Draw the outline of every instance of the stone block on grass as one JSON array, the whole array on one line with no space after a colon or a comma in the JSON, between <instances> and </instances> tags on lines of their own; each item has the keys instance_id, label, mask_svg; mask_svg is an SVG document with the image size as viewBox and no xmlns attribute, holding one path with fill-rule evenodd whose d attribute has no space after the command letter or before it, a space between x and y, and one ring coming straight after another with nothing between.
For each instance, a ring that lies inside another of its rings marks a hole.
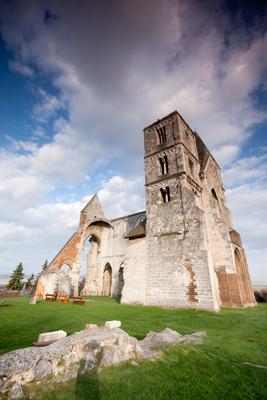
<instances>
[{"instance_id":1,"label":"stone block on grass","mask_svg":"<svg viewBox=\"0 0 267 400\"><path fill-rule=\"evenodd\" d=\"M118 321L114 320L112 321L106 321L105 323L105 327L109 329L120 328L121 326L121 321Z\"/></svg>"},{"instance_id":2,"label":"stone block on grass","mask_svg":"<svg viewBox=\"0 0 267 400\"><path fill-rule=\"evenodd\" d=\"M58 331L47 332L39 334L38 339L38 343L49 342L56 341L62 339L67 336L67 334L66 332L62 330L58 330Z\"/></svg>"}]
</instances>

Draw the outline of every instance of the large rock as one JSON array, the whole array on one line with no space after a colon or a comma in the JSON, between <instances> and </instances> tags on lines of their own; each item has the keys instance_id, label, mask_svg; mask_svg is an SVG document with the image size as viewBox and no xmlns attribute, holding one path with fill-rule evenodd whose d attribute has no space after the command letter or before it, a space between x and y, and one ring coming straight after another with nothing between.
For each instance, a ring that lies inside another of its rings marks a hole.
<instances>
[{"instance_id":1,"label":"large rock","mask_svg":"<svg viewBox=\"0 0 267 400\"><path fill-rule=\"evenodd\" d=\"M103 350L102 357L100 364L102 366L108 366L118 364L124 361L137 358L138 354L140 355L141 351L138 340L135 338L129 336L124 332L122 330L122 334L118 338L117 342L112 346L104 346Z\"/></svg>"},{"instance_id":2,"label":"large rock","mask_svg":"<svg viewBox=\"0 0 267 400\"><path fill-rule=\"evenodd\" d=\"M142 348L154 349L160 346L169 345L179 343L187 341L186 340L181 334L168 328L166 328L166 329L159 333L160 332L154 332L152 331L148 333L144 340L142 340L140 344L141 344Z\"/></svg>"},{"instance_id":3,"label":"large rock","mask_svg":"<svg viewBox=\"0 0 267 400\"><path fill-rule=\"evenodd\" d=\"M38 385L44 386L51 383L65 381L76 377L80 374L87 373L95 369L120 363L127 360L148 359L153 359L159 356L161 353L158 347L182 342L197 343L202 340L203 332L190 335L182 336L179 333L168 328L161 332L150 332L143 341L139 341L135 338L130 336L121 329L116 327L110 329L111 324L107 324L108 327L86 326L85 330L66 337L65 331L60 331L63 338L45 347L31 347L11 352L0 357L0 392L8 393L9 399L23 397L22 386L33 381ZM45 341L58 338L58 335L51 336L56 332L47 332L49 333L40 335L40 339Z\"/></svg>"},{"instance_id":4,"label":"large rock","mask_svg":"<svg viewBox=\"0 0 267 400\"><path fill-rule=\"evenodd\" d=\"M58 331L47 332L39 334L38 339L38 343L49 342L56 341L61 339L67 336L67 334L66 332L62 330L58 330Z\"/></svg>"}]
</instances>

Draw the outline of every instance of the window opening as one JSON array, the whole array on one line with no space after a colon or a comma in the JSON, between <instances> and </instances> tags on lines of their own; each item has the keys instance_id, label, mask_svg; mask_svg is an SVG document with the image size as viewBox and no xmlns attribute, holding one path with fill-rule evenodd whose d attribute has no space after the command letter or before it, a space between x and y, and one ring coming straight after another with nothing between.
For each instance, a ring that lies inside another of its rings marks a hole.
<instances>
[{"instance_id":1,"label":"window opening","mask_svg":"<svg viewBox=\"0 0 267 400\"><path fill-rule=\"evenodd\" d=\"M214 189L211 190L211 191L213 199L213 206L215 209L216 213L219 218L221 217L221 214L219 202L217 195Z\"/></svg>"},{"instance_id":2,"label":"window opening","mask_svg":"<svg viewBox=\"0 0 267 400\"><path fill-rule=\"evenodd\" d=\"M170 201L170 191L168 185L165 189L163 188L160 189L160 190L164 204L165 203Z\"/></svg>"},{"instance_id":3,"label":"window opening","mask_svg":"<svg viewBox=\"0 0 267 400\"><path fill-rule=\"evenodd\" d=\"M189 161L189 166L191 174L194 175L194 164L192 160L190 158Z\"/></svg>"},{"instance_id":4,"label":"window opening","mask_svg":"<svg viewBox=\"0 0 267 400\"><path fill-rule=\"evenodd\" d=\"M164 157L160 158L159 158L161 170L161 172L163 175L168 174L168 160L166 154Z\"/></svg>"},{"instance_id":5,"label":"window opening","mask_svg":"<svg viewBox=\"0 0 267 400\"><path fill-rule=\"evenodd\" d=\"M166 127L164 126L165 127L161 127L157 129L159 144L162 144L166 142Z\"/></svg>"}]
</instances>

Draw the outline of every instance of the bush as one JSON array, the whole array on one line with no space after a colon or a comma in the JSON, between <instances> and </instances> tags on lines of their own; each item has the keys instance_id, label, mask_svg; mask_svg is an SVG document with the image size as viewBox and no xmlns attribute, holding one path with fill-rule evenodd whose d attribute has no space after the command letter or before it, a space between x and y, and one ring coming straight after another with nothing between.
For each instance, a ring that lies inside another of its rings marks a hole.
<instances>
[{"instance_id":1,"label":"bush","mask_svg":"<svg viewBox=\"0 0 267 400\"><path fill-rule=\"evenodd\" d=\"M263 302L267 302L267 289L263 289L259 290L255 290L254 292L255 298L258 303Z\"/></svg>"}]
</instances>

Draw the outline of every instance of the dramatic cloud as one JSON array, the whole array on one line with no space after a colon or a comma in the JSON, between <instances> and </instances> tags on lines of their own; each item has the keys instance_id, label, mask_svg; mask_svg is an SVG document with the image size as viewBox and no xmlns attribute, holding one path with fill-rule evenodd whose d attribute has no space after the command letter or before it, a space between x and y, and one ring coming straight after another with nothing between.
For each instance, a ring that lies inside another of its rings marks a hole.
<instances>
[{"instance_id":1,"label":"dramatic cloud","mask_svg":"<svg viewBox=\"0 0 267 400\"><path fill-rule=\"evenodd\" d=\"M142 209L144 205L142 185L143 167L143 127L176 108L205 141L219 162L226 167L224 175L226 184L232 187L229 196L235 219L241 222L242 216L234 206L236 190L245 197L247 180L263 179L266 169L266 158L253 156L238 160L243 144L252 136L255 125L264 121L266 117L263 109L258 107L254 94L260 86L266 87L267 50L267 33L263 26L264 18L259 15L248 26L241 14L236 18L223 1L140 1L128 2L121 0L83 2L51 0L35 1L24 3L17 1L3 2L0 15L2 36L13 57L9 64L11 69L23 75L31 81L31 88L39 98L32 110L32 129L24 139L9 139L7 147L0 152L1 204L4 239L12 229L21 229L20 235L37 240L36 232L48 232L35 246L41 256L34 255L34 264L26 253L25 241L20 250L9 244L1 260L11 269L10 250L14 261L21 253L31 268L38 269L35 265L43 261L45 250L48 258L57 250L59 244L69 233L80 206L78 186L82 187L89 181L89 194L100 188L100 196L106 206L110 217ZM58 203L55 199L59 191L71 192L68 188L73 186L74 196L66 203ZM255 251L255 242L248 230L244 229L245 242ZM94 181L96 176L102 176L104 183ZM36 220L35 229L30 226ZM43 219L39 222L38 212Z\"/></svg>"}]
</instances>

